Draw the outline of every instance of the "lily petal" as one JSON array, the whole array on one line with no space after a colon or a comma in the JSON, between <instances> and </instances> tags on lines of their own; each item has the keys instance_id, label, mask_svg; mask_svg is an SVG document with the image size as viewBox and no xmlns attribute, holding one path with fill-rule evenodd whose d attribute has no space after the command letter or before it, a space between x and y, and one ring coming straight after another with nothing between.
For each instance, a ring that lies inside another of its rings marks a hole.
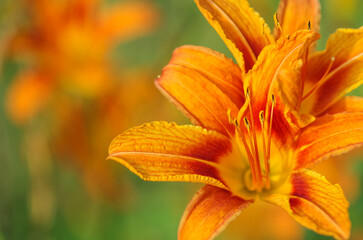
<instances>
[{"instance_id":1,"label":"lily petal","mask_svg":"<svg viewBox=\"0 0 363 240\"><path fill-rule=\"evenodd\" d=\"M240 72L233 62L222 55L209 49L198 47L185 46L174 51L173 57L170 62L163 70L160 78L156 79L155 83L161 92L185 114L194 124L199 125L205 128L215 130L226 135L234 135L234 127L229 122L227 110L231 108L231 114L236 116L239 108L243 105L243 95L241 91L242 84Z\"/></svg>"},{"instance_id":2,"label":"lily petal","mask_svg":"<svg viewBox=\"0 0 363 240\"><path fill-rule=\"evenodd\" d=\"M187 240L191 239L206 240L212 239L222 231L230 221L240 214L240 212L251 204L251 201L246 201L234 195L230 192L222 189L207 185L206 185L198 191L191 201L186 209L179 225L178 238L180 240Z\"/></svg>"},{"instance_id":3,"label":"lily petal","mask_svg":"<svg viewBox=\"0 0 363 240\"><path fill-rule=\"evenodd\" d=\"M315 122L306 127L302 132L297 142L296 149L297 153L295 165L295 169L311 167L318 162L330 156L344 153L363 144L363 112L356 113L342 113L331 115L324 115L323 117L317 118Z\"/></svg>"},{"instance_id":4,"label":"lily petal","mask_svg":"<svg viewBox=\"0 0 363 240\"><path fill-rule=\"evenodd\" d=\"M255 99L255 105L259 111L264 109L268 97L274 92L272 92L276 86L277 78L280 71L286 67L294 67L298 65L300 60L310 45L320 37L320 35L311 31L305 30L301 30L292 35L289 39L281 38L278 42L263 49L253 69L246 76L245 90L248 86L251 92L252 98Z\"/></svg>"},{"instance_id":5,"label":"lily petal","mask_svg":"<svg viewBox=\"0 0 363 240\"><path fill-rule=\"evenodd\" d=\"M247 71L252 68L259 54L264 47L274 42L274 40L270 29L260 15L251 8L246 0L195 0L198 7L207 20L214 28L226 44L232 53L242 69L246 69Z\"/></svg>"},{"instance_id":6,"label":"lily petal","mask_svg":"<svg viewBox=\"0 0 363 240\"><path fill-rule=\"evenodd\" d=\"M326 111L325 110L324 114L333 114L346 112L349 113L359 112L363 112L363 99L362 97L354 96L347 96L337 102Z\"/></svg>"},{"instance_id":7,"label":"lily petal","mask_svg":"<svg viewBox=\"0 0 363 240\"><path fill-rule=\"evenodd\" d=\"M277 78L279 86L281 89L281 97L283 97L285 103L289 105L293 110L298 111L300 107L301 98L303 93L303 89L302 88L303 84L302 77L302 67L303 61L298 61L300 62L297 62L295 67L290 67L285 69L281 69L281 70L278 74Z\"/></svg>"},{"instance_id":8,"label":"lily petal","mask_svg":"<svg viewBox=\"0 0 363 240\"><path fill-rule=\"evenodd\" d=\"M272 105L272 96L274 94L276 106L274 110L272 134L280 137L280 143L289 144L297 132L291 128L297 121L291 112L291 108L280 96L289 92L280 93L281 88L277 80L281 70L290 67L295 67L301 62L301 58L307 50L311 43L319 38L319 34L306 30L295 32L289 39L282 38L275 44L270 45L263 49L253 69L246 74L244 87L246 92L250 92L251 105L253 110L253 115L255 126L260 126L259 117L260 112L264 111L266 116L265 119L270 119L270 109ZM245 116L250 119L248 108L242 108L238 116ZM289 82L284 82L285 85L294 84ZM281 89L288 89L286 87Z\"/></svg>"},{"instance_id":9,"label":"lily petal","mask_svg":"<svg viewBox=\"0 0 363 240\"><path fill-rule=\"evenodd\" d=\"M285 210L297 221L306 227L320 234L332 236L338 239L349 239L351 224L349 219L348 210L349 204L344 195L342 190L339 185L333 185L326 180L326 178L315 172L307 170L301 170L292 174L291 181L293 189L290 195L277 194L273 194L265 198L265 200L278 206L279 206Z\"/></svg>"},{"instance_id":10,"label":"lily petal","mask_svg":"<svg viewBox=\"0 0 363 240\"><path fill-rule=\"evenodd\" d=\"M308 24L310 21L311 30L315 32L319 32L320 27L321 11L320 13L321 8L320 5L319 0L281 0L277 11L280 24L282 28L284 34L292 34L298 30L308 29ZM278 39L281 35L281 31L275 27L274 32L275 38Z\"/></svg>"},{"instance_id":11,"label":"lily petal","mask_svg":"<svg viewBox=\"0 0 363 240\"><path fill-rule=\"evenodd\" d=\"M228 58L223 54L208 48L200 46L185 45L174 50L172 58L169 63L171 65L177 65L194 70L208 78L208 79L226 94L235 103L237 107L241 107L244 101L242 74L241 69L232 61L234 60Z\"/></svg>"},{"instance_id":12,"label":"lily petal","mask_svg":"<svg viewBox=\"0 0 363 240\"><path fill-rule=\"evenodd\" d=\"M316 90L303 102L302 109L303 112L311 113L316 116L322 113L349 92L361 85L363 82L363 73L361 70L363 67L363 27L359 29L339 29L329 37L325 51L318 52L309 58L307 69L306 84L305 92L309 92L311 88L320 81L320 82ZM325 73L329 68L329 66L333 60L332 66L325 78L322 81L321 79Z\"/></svg>"},{"instance_id":13,"label":"lily petal","mask_svg":"<svg viewBox=\"0 0 363 240\"><path fill-rule=\"evenodd\" d=\"M113 140L110 146L108 158L119 162L141 178L148 181L174 181L199 182L225 188L225 186L220 179L218 172L218 161L221 157L230 152L232 147L228 138L217 132L190 125L180 126L173 123L159 122L151 122L138 127L132 128L121 134Z\"/></svg>"}]
</instances>

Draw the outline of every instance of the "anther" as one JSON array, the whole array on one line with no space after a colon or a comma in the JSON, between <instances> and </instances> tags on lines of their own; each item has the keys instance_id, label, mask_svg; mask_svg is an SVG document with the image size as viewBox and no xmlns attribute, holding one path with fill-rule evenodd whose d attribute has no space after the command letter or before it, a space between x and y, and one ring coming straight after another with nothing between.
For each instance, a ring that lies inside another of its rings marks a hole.
<instances>
[{"instance_id":1,"label":"anther","mask_svg":"<svg viewBox=\"0 0 363 240\"><path fill-rule=\"evenodd\" d=\"M247 118L245 116L243 120L244 120L244 123L247 129L250 130L250 124Z\"/></svg>"},{"instance_id":2,"label":"anther","mask_svg":"<svg viewBox=\"0 0 363 240\"><path fill-rule=\"evenodd\" d=\"M275 13L274 16L274 20L276 27L280 29L281 31L281 26L278 19L278 13Z\"/></svg>"},{"instance_id":3,"label":"anther","mask_svg":"<svg viewBox=\"0 0 363 240\"><path fill-rule=\"evenodd\" d=\"M264 119L264 111L262 111L264 110L260 111L259 116L262 127L263 127Z\"/></svg>"},{"instance_id":4,"label":"anther","mask_svg":"<svg viewBox=\"0 0 363 240\"><path fill-rule=\"evenodd\" d=\"M273 108L274 107L276 106L275 95L273 94L271 96Z\"/></svg>"},{"instance_id":5,"label":"anther","mask_svg":"<svg viewBox=\"0 0 363 240\"><path fill-rule=\"evenodd\" d=\"M246 92L246 99L250 98L250 92L249 87L247 87Z\"/></svg>"},{"instance_id":6,"label":"anther","mask_svg":"<svg viewBox=\"0 0 363 240\"><path fill-rule=\"evenodd\" d=\"M308 21L308 30L311 30L311 21Z\"/></svg>"},{"instance_id":7,"label":"anther","mask_svg":"<svg viewBox=\"0 0 363 240\"><path fill-rule=\"evenodd\" d=\"M234 121L231 116L231 109L228 109L227 112L228 119L230 124L234 124Z\"/></svg>"},{"instance_id":8,"label":"anther","mask_svg":"<svg viewBox=\"0 0 363 240\"><path fill-rule=\"evenodd\" d=\"M278 15L276 12L274 15L274 19L275 25L280 31L282 35L286 38L286 37L282 29L282 25L281 27L279 20L278 19Z\"/></svg>"}]
</instances>

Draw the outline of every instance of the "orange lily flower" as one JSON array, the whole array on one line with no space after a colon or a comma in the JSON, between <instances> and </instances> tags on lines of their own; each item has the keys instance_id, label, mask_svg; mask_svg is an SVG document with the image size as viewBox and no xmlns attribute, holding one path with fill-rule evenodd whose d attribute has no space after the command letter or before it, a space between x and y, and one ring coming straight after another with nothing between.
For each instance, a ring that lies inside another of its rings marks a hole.
<instances>
[{"instance_id":1,"label":"orange lily flower","mask_svg":"<svg viewBox=\"0 0 363 240\"><path fill-rule=\"evenodd\" d=\"M7 101L7 109L11 118L17 123L21 124L26 122L42 110L59 92L63 92L86 98L95 98L104 94L117 84L114 78L110 73L110 62L107 54L119 43L149 31L157 24L157 12L154 6L148 2L134 1L113 4L105 9L99 0L54 1L50 0L33 0L26 2L26 14L30 16L30 20L16 33L11 43L11 53L17 57L30 56L33 61L31 67L16 77L8 92Z\"/></svg>"},{"instance_id":2,"label":"orange lily flower","mask_svg":"<svg viewBox=\"0 0 363 240\"><path fill-rule=\"evenodd\" d=\"M154 122L130 129L115 138L109 148L109 158L118 161L144 180L153 181L175 181L198 182L206 184L193 198L186 209L180 224L178 239L212 239L240 212L256 201L261 201L274 204L282 208L298 222L320 234L332 236L338 239L349 239L351 225L348 214L348 203L341 188L328 182L324 177L309 169L326 157L343 153L363 144L363 122L362 99L342 98L346 93L362 82L362 39L363 29L353 30L348 29L340 30L330 38L325 51L312 53L312 49L318 37L320 6L317 0L296 1L283 0L279 8L281 21L276 21L277 29L274 37L261 17L249 7L247 1L225 0L196 0L198 7L232 52L238 64L219 53L204 47L184 46L175 50L172 58L156 82L157 87L172 102L196 125L179 126L174 123ZM313 30L300 30L309 26Z\"/></svg>"},{"instance_id":3,"label":"orange lily flower","mask_svg":"<svg viewBox=\"0 0 363 240\"><path fill-rule=\"evenodd\" d=\"M132 76L124 71L121 77L115 77L108 54L118 44L145 33L154 28L157 23L158 13L154 5L147 1L124 1L120 3L106 4L99 0L26 0L23 8L28 21L18 28L11 40L9 52L16 57L30 56L31 64L27 64L27 69L17 75L10 86L7 94L6 105L10 117L16 124L27 124L40 113L46 114L47 118L54 120L47 123L49 135L43 133L38 135L46 135L47 143L54 148L53 157L62 160L66 159L73 168L80 172L89 193L93 196L101 196L114 201L120 200L120 194L115 190L120 188L110 167L100 163L98 159L103 158L108 144L113 132L121 129L131 111L127 109L121 114L113 109L128 106L132 107L137 104L137 100L121 98L120 95L126 95L126 85L121 78L134 79L136 83L146 88L145 76Z\"/></svg>"}]
</instances>

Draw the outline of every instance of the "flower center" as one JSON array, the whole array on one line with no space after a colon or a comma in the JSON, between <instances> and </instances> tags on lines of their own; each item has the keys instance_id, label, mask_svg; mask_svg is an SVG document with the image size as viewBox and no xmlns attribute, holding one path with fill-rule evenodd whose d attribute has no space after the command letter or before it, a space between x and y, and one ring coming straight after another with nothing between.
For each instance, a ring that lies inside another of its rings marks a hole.
<instances>
[{"instance_id":1,"label":"flower center","mask_svg":"<svg viewBox=\"0 0 363 240\"><path fill-rule=\"evenodd\" d=\"M290 157L288 154L284 156L284 152L279 150L277 146L271 143L271 137L273 124L274 110L276 106L275 94L271 94L270 99L270 104L266 104L266 109L260 111L258 117L260 121L255 121L252 108L249 89L247 89L246 96L246 100L248 104L248 108L245 112L243 117L238 122L239 116L234 121L230 116L230 111L228 111L228 116L231 124L235 125L235 136L237 145L243 159L243 161L248 161L248 164L243 164L247 167L243 171L242 175L243 187L242 193L246 192L248 196L254 195L275 189L281 185L286 180L289 173L287 169ZM258 122L260 126L255 126ZM271 159L274 162L271 164Z\"/></svg>"}]
</instances>

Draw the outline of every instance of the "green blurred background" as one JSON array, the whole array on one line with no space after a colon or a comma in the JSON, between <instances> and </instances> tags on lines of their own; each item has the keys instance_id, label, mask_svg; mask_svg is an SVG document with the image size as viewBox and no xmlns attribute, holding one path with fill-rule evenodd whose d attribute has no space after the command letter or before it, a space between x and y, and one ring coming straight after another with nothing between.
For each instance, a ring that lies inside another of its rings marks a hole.
<instances>
[{"instance_id":1,"label":"green blurred background","mask_svg":"<svg viewBox=\"0 0 363 240\"><path fill-rule=\"evenodd\" d=\"M195 192L202 185L183 183L161 183L145 182L141 180L118 163L104 160L107 155L107 145L113 137L130 127L154 120L174 121L180 124L189 122L153 87L153 80L170 59L173 49L184 44L202 45L219 51L231 57L222 41L200 13L192 0L150 0L157 12L158 21L155 27L146 33L116 44L107 55L109 61L112 65L111 70L125 90L121 93L125 109L129 101L133 102L131 109L126 112L121 108L119 114L128 120L105 142L98 161L110 170L116 184L110 196L92 189L91 185L103 176L94 175L95 180L85 184L82 170L74 166L75 156L62 155L53 150L52 139L57 125L48 123L52 118L47 115L48 108L25 124L16 124L10 118L5 105L7 93L16 76L27 67L28 61L21 61L8 52L9 42L19 28L29 21L25 1L0 0L0 99L0 199L0 240L35 239L124 239L129 240L150 239L163 240L176 239L178 224L185 207ZM328 36L340 27L361 27L363 22L363 5L361 0L322 0L321 38L317 48L323 49ZM335 160L349 163L347 170L355 179L350 209L352 224L353 239L363 239L363 163L359 152L351 156L353 161L342 158ZM251 4L265 19L271 28L273 25L273 16L279 1L251 0ZM239 227L236 222L216 239L246 239L243 234L229 229ZM77 103L81 102L82 109L92 118L93 104L97 99L88 100L75 98ZM96 124L88 129L102 129L107 123L95 121L86 117L82 124ZM328 239L305 229L300 236L304 239ZM65 123L67 130L76 135L80 127ZM123 1L102 1L99 6L105 6ZM351 94L363 96L363 89L359 88ZM256 231L264 231L263 224L256 227ZM138 85L132 85L133 78L137 78ZM265 236L266 239L278 239L273 236ZM93 138L91 132L85 138ZM142 77L133 77L141 73ZM132 89L126 90L130 84ZM266 220L274 221L274 217ZM40 141L38 145L33 142Z\"/></svg>"}]
</instances>

